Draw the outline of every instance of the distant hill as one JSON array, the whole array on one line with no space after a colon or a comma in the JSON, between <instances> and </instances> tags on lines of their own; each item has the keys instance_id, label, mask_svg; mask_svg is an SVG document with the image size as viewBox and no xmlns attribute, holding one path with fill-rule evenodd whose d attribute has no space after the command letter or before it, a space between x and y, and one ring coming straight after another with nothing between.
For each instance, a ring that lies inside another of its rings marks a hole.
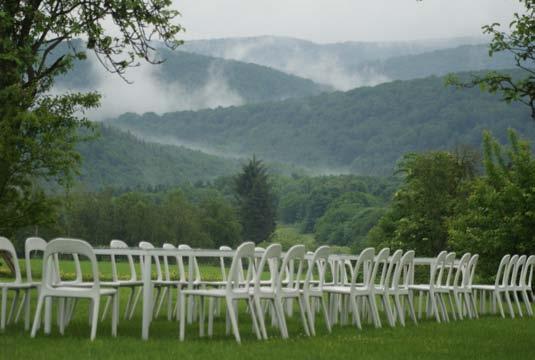
<instances>
[{"instance_id":1,"label":"distant hill","mask_svg":"<svg viewBox=\"0 0 535 360\"><path fill-rule=\"evenodd\" d=\"M95 140L79 143L78 148L83 159L80 180L83 186L92 189L111 187L121 188L143 186L174 185L199 181L207 181L219 176L232 174L238 172L238 161L225 159L181 147L150 143L140 140L129 134L106 126L99 126L100 136Z\"/></svg>"},{"instance_id":2,"label":"distant hill","mask_svg":"<svg viewBox=\"0 0 535 360\"><path fill-rule=\"evenodd\" d=\"M131 130L143 136L175 138L226 152L256 155L264 159L289 163L329 171L347 171L364 175L390 175L401 156L407 152L434 149L451 149L460 144L468 144L479 148L483 129L489 129L501 139L505 138L507 128L513 127L529 138L535 137L535 128L526 107L516 104L508 105L495 96L480 92L479 89L457 89L445 86L443 78L431 77L424 79L391 82L374 87L359 88L346 92L328 93L313 97L221 109L170 113L159 116L152 114L140 115L126 114L112 121L113 126Z\"/></svg>"},{"instance_id":3,"label":"distant hill","mask_svg":"<svg viewBox=\"0 0 535 360\"><path fill-rule=\"evenodd\" d=\"M407 80L427 77L432 75L439 76L454 72L460 72L509 68L515 65L513 56L509 53L497 53L490 57L488 53L488 45L464 45L458 47L427 52L415 55L407 55L398 57L394 57L383 60L362 64L356 67L354 71L361 74L365 78L367 73L369 77L374 77L379 74L389 79L396 80Z\"/></svg>"},{"instance_id":4,"label":"distant hill","mask_svg":"<svg viewBox=\"0 0 535 360\"><path fill-rule=\"evenodd\" d=\"M228 59L231 59L263 65L332 86L340 90L348 90L359 86L372 85L391 80L378 72L373 77L370 71L363 74L358 71L363 64L380 61L395 57L414 55L441 49L456 47L460 45L480 44L486 41L481 38L464 38L442 39L395 42L350 42L323 44L293 38L270 36L231 38L189 41L180 50Z\"/></svg>"},{"instance_id":5,"label":"distant hill","mask_svg":"<svg viewBox=\"0 0 535 360\"><path fill-rule=\"evenodd\" d=\"M173 51L161 48L157 56L165 61L159 65L144 65L129 69L124 76L133 83L128 85L118 75L108 73L89 51L88 60L75 62L73 70L58 78L55 85L58 91L84 90L97 90L104 95L103 108L98 113L114 114L115 110L143 112L148 111L160 112L182 110L191 110L278 100L316 95L322 92L333 90L329 86L317 84L310 80L288 74L260 65L216 58L177 50ZM81 41L75 42L78 47L82 46ZM58 50L58 54L67 49Z\"/></svg>"}]
</instances>

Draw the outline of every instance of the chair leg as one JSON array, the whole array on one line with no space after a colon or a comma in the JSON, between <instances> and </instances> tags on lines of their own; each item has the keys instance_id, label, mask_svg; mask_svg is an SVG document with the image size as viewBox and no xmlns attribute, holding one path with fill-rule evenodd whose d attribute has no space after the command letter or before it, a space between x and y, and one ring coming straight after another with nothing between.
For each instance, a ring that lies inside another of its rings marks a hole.
<instances>
[{"instance_id":1,"label":"chair leg","mask_svg":"<svg viewBox=\"0 0 535 360\"><path fill-rule=\"evenodd\" d=\"M322 296L321 299L321 304L324 316L324 321L325 321L328 332L330 333L332 332L331 323L327 306L326 300L324 296Z\"/></svg>"},{"instance_id":2,"label":"chair leg","mask_svg":"<svg viewBox=\"0 0 535 360\"><path fill-rule=\"evenodd\" d=\"M112 296L113 298L112 320L112 337L116 337L117 335L117 330L119 319L119 289L117 289L117 292Z\"/></svg>"},{"instance_id":3,"label":"chair leg","mask_svg":"<svg viewBox=\"0 0 535 360\"><path fill-rule=\"evenodd\" d=\"M43 306L43 304L45 300L43 296L39 296L33 324L31 332L31 336L33 339L36 335L37 331L40 326L41 320L41 313Z\"/></svg>"},{"instance_id":4,"label":"chair leg","mask_svg":"<svg viewBox=\"0 0 535 360\"><path fill-rule=\"evenodd\" d=\"M523 301L526 308L526 313L527 311L528 316L533 317L533 311L531 305L531 303L529 299L528 294L526 290L524 290L521 292Z\"/></svg>"},{"instance_id":5,"label":"chair leg","mask_svg":"<svg viewBox=\"0 0 535 360\"><path fill-rule=\"evenodd\" d=\"M385 294L382 295L383 304L385 312L387 316L387 319L391 328L395 326L395 321L393 313L392 304L391 306L389 295Z\"/></svg>"},{"instance_id":6,"label":"chair leg","mask_svg":"<svg viewBox=\"0 0 535 360\"><path fill-rule=\"evenodd\" d=\"M186 312L186 297L184 293L180 293L180 308L179 313L180 317L179 328L180 329L179 334L180 341L184 341L185 336L185 332Z\"/></svg>"},{"instance_id":7,"label":"chair leg","mask_svg":"<svg viewBox=\"0 0 535 360\"><path fill-rule=\"evenodd\" d=\"M274 308L278 321L280 331L283 338L286 339L289 337L288 329L287 328L285 314L281 299L276 297L273 301Z\"/></svg>"},{"instance_id":8,"label":"chair leg","mask_svg":"<svg viewBox=\"0 0 535 360\"><path fill-rule=\"evenodd\" d=\"M522 311L520 302L518 296L517 291L513 291L513 296L515 303L516 303L520 318L521 317L523 317L523 313Z\"/></svg>"},{"instance_id":9,"label":"chair leg","mask_svg":"<svg viewBox=\"0 0 535 360\"><path fill-rule=\"evenodd\" d=\"M256 311L253 299L250 296L248 299L248 307L249 307L252 320L253 324L253 329L258 340L264 339L263 338L263 336L260 331L258 322L257 311Z\"/></svg>"},{"instance_id":10,"label":"chair leg","mask_svg":"<svg viewBox=\"0 0 535 360\"><path fill-rule=\"evenodd\" d=\"M414 293L411 291L409 291L407 298L407 302L409 307L409 311L412 319L415 325L419 324L418 323L415 310L414 303Z\"/></svg>"},{"instance_id":11,"label":"chair leg","mask_svg":"<svg viewBox=\"0 0 535 360\"><path fill-rule=\"evenodd\" d=\"M374 325L377 329L382 327L381 322L380 320L377 306L375 296L374 294L369 294L371 295L367 296L368 302L370 307L370 311Z\"/></svg>"},{"instance_id":12,"label":"chair leg","mask_svg":"<svg viewBox=\"0 0 535 360\"><path fill-rule=\"evenodd\" d=\"M501 296L500 292L495 291L494 294L494 300L498 305L499 310L502 317L503 318L505 318L505 315L502 302L501 300Z\"/></svg>"},{"instance_id":13,"label":"chair leg","mask_svg":"<svg viewBox=\"0 0 535 360\"><path fill-rule=\"evenodd\" d=\"M263 339L267 340L268 338L266 329L265 325L264 312L262 307L260 298L258 296L254 296L253 298L254 306L255 306L259 324L261 333L263 338Z\"/></svg>"},{"instance_id":14,"label":"chair leg","mask_svg":"<svg viewBox=\"0 0 535 360\"><path fill-rule=\"evenodd\" d=\"M18 323L19 320L26 301L26 299L28 295L28 290L24 290L22 296L21 302L16 313L14 321L16 323Z\"/></svg>"},{"instance_id":15,"label":"chair leg","mask_svg":"<svg viewBox=\"0 0 535 360\"><path fill-rule=\"evenodd\" d=\"M438 308L436 295L433 291L433 293L430 292L429 294L429 298L431 306L431 311L434 315L437 322L440 323L441 321L439 312Z\"/></svg>"},{"instance_id":16,"label":"chair leg","mask_svg":"<svg viewBox=\"0 0 535 360\"><path fill-rule=\"evenodd\" d=\"M199 335L200 337L204 337L204 331L205 313L205 297L203 296L199 296Z\"/></svg>"},{"instance_id":17,"label":"chair leg","mask_svg":"<svg viewBox=\"0 0 535 360\"><path fill-rule=\"evenodd\" d=\"M308 296L303 295L302 298L303 298L303 302L305 306L306 316L307 314L309 330L312 336L315 336L315 317L312 310L310 299L310 297Z\"/></svg>"},{"instance_id":18,"label":"chair leg","mask_svg":"<svg viewBox=\"0 0 535 360\"><path fill-rule=\"evenodd\" d=\"M18 301L20 290L18 289L14 289L15 293L13 298L11 307L9 313L7 324L11 324L14 318L15 313L15 309L17 308Z\"/></svg>"},{"instance_id":19,"label":"chair leg","mask_svg":"<svg viewBox=\"0 0 535 360\"><path fill-rule=\"evenodd\" d=\"M141 294L143 290L143 287L139 286L141 287L138 287L138 290L134 299L134 301L131 307L130 312L128 319L132 319L138 302Z\"/></svg>"},{"instance_id":20,"label":"chair leg","mask_svg":"<svg viewBox=\"0 0 535 360\"><path fill-rule=\"evenodd\" d=\"M65 298L60 298L58 302L58 315L57 313L58 319L58 323L59 331L61 335L64 335L65 323L67 322L65 321L66 313Z\"/></svg>"},{"instance_id":21,"label":"chair leg","mask_svg":"<svg viewBox=\"0 0 535 360\"><path fill-rule=\"evenodd\" d=\"M208 322L208 336L211 337L213 336L213 328L214 308L214 299L215 298L211 297L209 299Z\"/></svg>"},{"instance_id":22,"label":"chair leg","mask_svg":"<svg viewBox=\"0 0 535 360\"><path fill-rule=\"evenodd\" d=\"M106 302L102 313L101 320L101 321L105 321L104 320L107 315L109 308L111 301L112 303L112 298L111 296L106 298Z\"/></svg>"},{"instance_id":23,"label":"chair leg","mask_svg":"<svg viewBox=\"0 0 535 360\"><path fill-rule=\"evenodd\" d=\"M8 296L7 298L8 293L8 289L6 288L2 288L1 311L0 318L0 331L4 331L5 329L6 324L7 306Z\"/></svg>"},{"instance_id":24,"label":"chair leg","mask_svg":"<svg viewBox=\"0 0 535 360\"><path fill-rule=\"evenodd\" d=\"M515 319L513 318L515 318L514 308L513 310L511 299L508 291L505 291L504 294L508 307L510 314L511 318Z\"/></svg>"},{"instance_id":25,"label":"chair leg","mask_svg":"<svg viewBox=\"0 0 535 360\"><path fill-rule=\"evenodd\" d=\"M234 308L233 299L228 297L226 298L227 310L230 320L234 335L237 342L237 343L241 343L241 340L239 332L238 324L237 315Z\"/></svg>"},{"instance_id":26,"label":"chair leg","mask_svg":"<svg viewBox=\"0 0 535 360\"><path fill-rule=\"evenodd\" d=\"M99 309L100 303L100 299L98 298L93 298L92 301L92 311L91 330L91 334L90 338L92 342L96 337L97 328L98 324Z\"/></svg>"},{"instance_id":27,"label":"chair leg","mask_svg":"<svg viewBox=\"0 0 535 360\"><path fill-rule=\"evenodd\" d=\"M403 327L405 326L405 316L403 307L401 301L400 296L397 294L394 295L394 300L395 306L397 310L398 317L400 322Z\"/></svg>"},{"instance_id":28,"label":"chair leg","mask_svg":"<svg viewBox=\"0 0 535 360\"><path fill-rule=\"evenodd\" d=\"M30 289L27 289L24 295L24 327L26 331L30 330L30 318L31 314L30 301L31 296Z\"/></svg>"},{"instance_id":29,"label":"chair leg","mask_svg":"<svg viewBox=\"0 0 535 360\"><path fill-rule=\"evenodd\" d=\"M45 305L44 326L44 333L48 335L49 334L51 333L51 327L52 307L52 303L53 299L51 297L47 297L45 301Z\"/></svg>"},{"instance_id":30,"label":"chair leg","mask_svg":"<svg viewBox=\"0 0 535 360\"><path fill-rule=\"evenodd\" d=\"M310 336L310 332L307 321L305 311L306 311L305 308L304 300L300 295L298 298L299 307L303 325L305 332L307 336Z\"/></svg>"},{"instance_id":31,"label":"chair leg","mask_svg":"<svg viewBox=\"0 0 535 360\"><path fill-rule=\"evenodd\" d=\"M362 326L360 318L360 311L357 304L357 300L356 297L350 295L349 298L350 303L352 307L353 318L353 322L356 323L357 326L359 330L362 330Z\"/></svg>"},{"instance_id":32,"label":"chair leg","mask_svg":"<svg viewBox=\"0 0 535 360\"><path fill-rule=\"evenodd\" d=\"M174 289L170 287L168 290L167 299L167 315L168 321L171 321L173 316L173 302L172 289Z\"/></svg>"}]
</instances>

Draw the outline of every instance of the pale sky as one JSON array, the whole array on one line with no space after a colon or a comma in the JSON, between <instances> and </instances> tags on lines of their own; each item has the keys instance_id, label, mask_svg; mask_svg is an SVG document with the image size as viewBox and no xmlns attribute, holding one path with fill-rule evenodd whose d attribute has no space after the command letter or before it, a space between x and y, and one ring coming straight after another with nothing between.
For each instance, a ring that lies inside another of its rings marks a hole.
<instances>
[{"instance_id":1,"label":"pale sky","mask_svg":"<svg viewBox=\"0 0 535 360\"><path fill-rule=\"evenodd\" d=\"M188 30L182 35L185 40L194 39L272 35L287 36L311 40L316 42L365 41L392 41L481 35L481 25L497 22L508 24L514 12L522 9L519 0L424 0L420 2L413 0L174 0L175 6L182 14L181 24Z\"/></svg>"}]
</instances>

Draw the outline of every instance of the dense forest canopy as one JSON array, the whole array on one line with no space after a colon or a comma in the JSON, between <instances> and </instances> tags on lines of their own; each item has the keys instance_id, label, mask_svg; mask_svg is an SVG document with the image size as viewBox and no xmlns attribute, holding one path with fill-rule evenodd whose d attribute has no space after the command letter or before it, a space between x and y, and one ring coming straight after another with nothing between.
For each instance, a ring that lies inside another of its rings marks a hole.
<instances>
[{"instance_id":1,"label":"dense forest canopy","mask_svg":"<svg viewBox=\"0 0 535 360\"><path fill-rule=\"evenodd\" d=\"M200 144L223 152L250 154L254 153L264 159L290 163L317 169L347 171L364 175L391 175L397 161L407 152L444 149L452 149L462 144L480 148L482 129L489 129L501 140L505 139L508 127L514 128L529 138L535 136L535 129L525 120L529 115L528 110L517 104L505 104L499 97L481 92L477 89L459 89L445 86L443 78L432 77L424 79L395 82L343 92L336 92L303 99L294 99L278 102L193 112L181 112L169 113L159 116L155 114L125 114L109 122L114 126L132 131L141 136L149 136L153 139L165 136Z\"/></svg>"}]
</instances>

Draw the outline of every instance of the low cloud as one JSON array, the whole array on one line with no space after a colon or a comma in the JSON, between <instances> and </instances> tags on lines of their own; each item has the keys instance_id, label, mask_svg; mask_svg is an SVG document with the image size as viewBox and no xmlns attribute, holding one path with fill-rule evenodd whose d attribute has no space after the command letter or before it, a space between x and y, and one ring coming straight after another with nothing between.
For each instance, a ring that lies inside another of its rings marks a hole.
<instances>
[{"instance_id":1,"label":"low cloud","mask_svg":"<svg viewBox=\"0 0 535 360\"><path fill-rule=\"evenodd\" d=\"M127 83L116 74L112 74L106 71L96 59L89 57L89 70L96 85L88 89L76 89L59 86L54 89L54 93L63 93L69 91L98 91L102 97L100 107L86 112L86 116L92 120L100 121L106 119L116 117L126 112L142 113L153 112L160 114L167 112L187 110L196 110L208 108L224 107L243 104L244 101L241 96L230 88L223 73L215 66L210 67L208 80L192 90L187 89L178 82L165 82L165 76L160 76L161 66L145 64L128 69L125 77L132 83Z\"/></svg>"}]
</instances>

